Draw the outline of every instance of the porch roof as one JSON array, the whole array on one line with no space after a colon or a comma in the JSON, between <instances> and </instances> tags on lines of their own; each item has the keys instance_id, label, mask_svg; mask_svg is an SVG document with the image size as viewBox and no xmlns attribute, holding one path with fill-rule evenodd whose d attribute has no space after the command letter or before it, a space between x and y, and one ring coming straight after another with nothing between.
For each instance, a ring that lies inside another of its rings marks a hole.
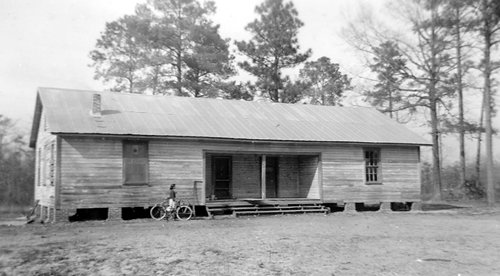
<instances>
[{"instance_id":1,"label":"porch roof","mask_svg":"<svg viewBox=\"0 0 500 276\"><path fill-rule=\"evenodd\" d=\"M30 145L34 146L43 108L46 117L48 129L51 133L69 134L156 136L169 137L213 138L247 140L304 142L340 142L363 143L419 145L430 145L427 141L407 128L372 108L358 107L342 107L262 102L167 96L156 96L109 92L102 92L52 88L39 88L31 136ZM90 115L93 94L101 94L101 116Z\"/></svg>"}]
</instances>

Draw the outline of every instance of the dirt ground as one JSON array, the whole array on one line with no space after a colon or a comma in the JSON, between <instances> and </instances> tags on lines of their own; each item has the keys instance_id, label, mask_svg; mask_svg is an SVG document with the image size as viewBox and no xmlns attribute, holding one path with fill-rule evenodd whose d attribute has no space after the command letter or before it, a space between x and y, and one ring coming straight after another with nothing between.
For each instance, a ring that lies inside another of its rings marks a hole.
<instances>
[{"instance_id":1,"label":"dirt ground","mask_svg":"<svg viewBox=\"0 0 500 276\"><path fill-rule=\"evenodd\" d=\"M0 275L500 275L500 208L468 208L442 211L412 212L366 212L353 214L335 213L328 215L298 215L215 219L211 220L171 221L159 222L147 219L124 221L98 221L43 225L35 224L20 226L0 226Z\"/></svg>"}]
</instances>

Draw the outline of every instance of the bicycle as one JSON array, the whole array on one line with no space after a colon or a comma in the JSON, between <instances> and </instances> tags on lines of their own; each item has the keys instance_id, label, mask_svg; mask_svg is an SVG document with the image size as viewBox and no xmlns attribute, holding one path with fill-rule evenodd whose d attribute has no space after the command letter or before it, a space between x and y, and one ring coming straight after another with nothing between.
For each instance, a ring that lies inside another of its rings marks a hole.
<instances>
[{"instance_id":1,"label":"bicycle","mask_svg":"<svg viewBox=\"0 0 500 276\"><path fill-rule=\"evenodd\" d=\"M161 220L165 218L168 220L176 217L180 220L186 221L191 219L194 213L189 203L182 200L175 200L175 207L171 208L169 205L168 200L156 204L151 208L150 213L151 217L156 220Z\"/></svg>"}]
</instances>

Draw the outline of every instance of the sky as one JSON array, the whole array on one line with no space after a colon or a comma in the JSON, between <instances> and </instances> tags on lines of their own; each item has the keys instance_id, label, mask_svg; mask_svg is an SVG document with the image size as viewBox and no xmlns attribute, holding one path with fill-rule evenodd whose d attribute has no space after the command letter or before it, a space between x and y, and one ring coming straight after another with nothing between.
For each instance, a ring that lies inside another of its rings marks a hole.
<instances>
[{"instance_id":1,"label":"sky","mask_svg":"<svg viewBox=\"0 0 500 276\"><path fill-rule=\"evenodd\" d=\"M0 0L0 114L14 118L20 125L31 124L37 87L54 87L97 90L102 90L106 87L99 81L93 79L93 68L88 66L91 62L89 55L104 28L106 22L113 21L124 15L133 13L136 4L143 1L125 0ZM294 3L305 26L301 29L299 39L303 49L312 48L314 60L324 55L341 64L346 71L353 69L358 61L351 57L355 54L339 36L340 30L345 24L345 11L354 9L361 2L349 0L315 0L313 6L309 0L296 0ZM245 40L251 37L244 29L245 25L257 18L254 9L262 0L216 0L217 11L212 20L220 25L221 36L235 40Z\"/></svg>"},{"instance_id":2,"label":"sky","mask_svg":"<svg viewBox=\"0 0 500 276\"><path fill-rule=\"evenodd\" d=\"M106 87L102 82L93 78L93 68L88 66L91 62L89 55L107 22L113 21L126 14L132 14L137 3L144 2L138 0L0 0L0 114L13 118L20 129L28 130L32 121L37 87L53 87L103 91ZM313 52L312 61L324 55L328 57L335 63L339 63L342 71L352 77L354 85L359 81L358 76L368 69L359 58L359 53L352 49L342 37L341 30L356 17L362 7L380 15L385 13L386 0L293 0L294 4L299 13L299 17L305 24L299 33L299 41L303 50L311 48ZM250 38L250 34L244 30L245 26L256 18L254 8L263 0L216 0L217 11L212 20L219 24L221 36L235 40L246 40ZM494 120L494 126L500 127L500 115Z\"/></svg>"}]
</instances>

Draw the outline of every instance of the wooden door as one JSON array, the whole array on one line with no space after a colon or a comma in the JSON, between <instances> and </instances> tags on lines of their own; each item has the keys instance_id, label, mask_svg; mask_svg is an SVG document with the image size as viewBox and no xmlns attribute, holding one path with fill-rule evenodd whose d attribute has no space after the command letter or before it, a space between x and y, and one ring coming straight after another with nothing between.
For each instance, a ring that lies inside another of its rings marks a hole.
<instances>
[{"instance_id":1,"label":"wooden door","mask_svg":"<svg viewBox=\"0 0 500 276\"><path fill-rule=\"evenodd\" d=\"M278 157L274 157L268 156L266 159L266 197L269 198L277 198L278 196L278 165L279 159Z\"/></svg>"},{"instance_id":2,"label":"wooden door","mask_svg":"<svg viewBox=\"0 0 500 276\"><path fill-rule=\"evenodd\" d=\"M213 157L213 160L214 194L217 199L231 199L231 181L232 161L231 157Z\"/></svg>"}]
</instances>

